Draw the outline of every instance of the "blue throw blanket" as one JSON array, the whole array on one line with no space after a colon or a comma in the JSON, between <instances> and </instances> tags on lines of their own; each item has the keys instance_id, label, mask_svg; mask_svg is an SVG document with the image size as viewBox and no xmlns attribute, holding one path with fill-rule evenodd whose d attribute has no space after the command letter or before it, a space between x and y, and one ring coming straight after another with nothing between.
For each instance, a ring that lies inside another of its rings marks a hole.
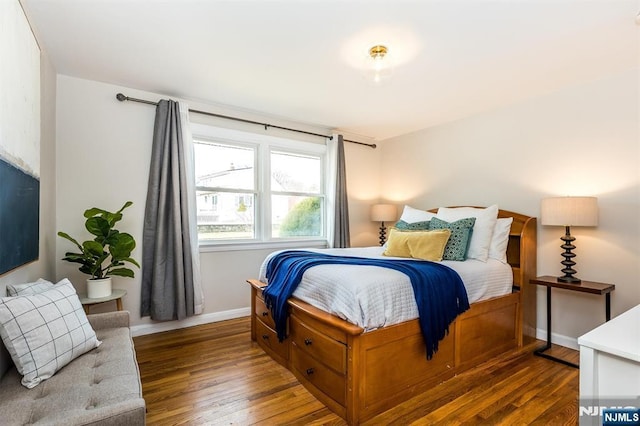
<instances>
[{"instance_id":1,"label":"blue throw blanket","mask_svg":"<svg viewBox=\"0 0 640 426\"><path fill-rule=\"evenodd\" d=\"M305 271L311 267L323 264L342 264L380 266L400 271L410 278L418 308L420 327L426 343L427 359L431 358L438 348L438 342L444 338L448 332L448 327L458 315L470 308L466 290L460 277L455 271L444 265L427 261L403 260L336 256L306 251L291 250L276 254L269 260L266 270L267 285L262 292L266 306L270 309L275 322L277 335L281 342L286 336L286 325L288 313L287 301L299 284Z\"/></svg>"}]
</instances>

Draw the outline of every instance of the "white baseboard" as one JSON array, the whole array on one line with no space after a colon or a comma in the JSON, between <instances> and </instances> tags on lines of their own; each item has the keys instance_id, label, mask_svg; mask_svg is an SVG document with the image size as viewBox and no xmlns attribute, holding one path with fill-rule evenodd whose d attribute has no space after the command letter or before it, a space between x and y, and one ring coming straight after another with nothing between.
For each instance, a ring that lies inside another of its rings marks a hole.
<instances>
[{"instance_id":1,"label":"white baseboard","mask_svg":"<svg viewBox=\"0 0 640 426\"><path fill-rule=\"evenodd\" d=\"M149 324L144 324L132 326L131 329L132 336L138 336L173 330L204 324L216 322L243 317L249 316L251 312L251 307L247 307L243 308L220 312L198 315L183 320L177 321L156 322Z\"/></svg>"},{"instance_id":2,"label":"white baseboard","mask_svg":"<svg viewBox=\"0 0 640 426\"><path fill-rule=\"evenodd\" d=\"M577 338L574 338L558 334L551 332L551 339L552 343L575 350L579 350L579 346L577 342ZM536 329L536 335L537 339L541 340L546 341L547 337L547 331L540 329Z\"/></svg>"}]
</instances>

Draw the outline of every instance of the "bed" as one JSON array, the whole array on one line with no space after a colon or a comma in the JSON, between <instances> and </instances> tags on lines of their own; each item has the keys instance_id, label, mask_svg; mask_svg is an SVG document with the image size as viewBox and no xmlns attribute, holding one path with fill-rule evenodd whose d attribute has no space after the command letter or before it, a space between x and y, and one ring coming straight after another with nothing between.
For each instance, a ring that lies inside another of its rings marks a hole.
<instances>
[{"instance_id":1,"label":"bed","mask_svg":"<svg viewBox=\"0 0 640 426\"><path fill-rule=\"evenodd\" d=\"M493 297L474 303L449 326L449 333L439 344L438 350L430 360L426 359L425 345L418 320L414 319L380 327L359 326L340 318L295 297L289 299L288 337L282 341L278 340L273 319L263 300L262 291L266 284L258 279L250 279L252 312L251 319L251 336L269 356L290 370L313 395L350 424L358 424L461 372L508 351L516 351L535 341L536 319L536 289L529 284L529 279L535 277L536 265L536 218L499 209L498 218L513 218L509 233L506 258L513 274L512 290L505 295Z\"/></svg>"}]
</instances>

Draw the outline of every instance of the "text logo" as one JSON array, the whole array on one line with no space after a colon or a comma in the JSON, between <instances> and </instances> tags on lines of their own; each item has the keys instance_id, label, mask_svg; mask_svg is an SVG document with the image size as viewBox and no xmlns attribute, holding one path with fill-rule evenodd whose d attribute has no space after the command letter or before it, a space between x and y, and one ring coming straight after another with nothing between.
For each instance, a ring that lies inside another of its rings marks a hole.
<instances>
[{"instance_id":1,"label":"text logo","mask_svg":"<svg viewBox=\"0 0 640 426\"><path fill-rule=\"evenodd\" d=\"M627 425L636 426L640 425L640 409L635 408L607 408L602 411L602 426L614 426Z\"/></svg>"}]
</instances>

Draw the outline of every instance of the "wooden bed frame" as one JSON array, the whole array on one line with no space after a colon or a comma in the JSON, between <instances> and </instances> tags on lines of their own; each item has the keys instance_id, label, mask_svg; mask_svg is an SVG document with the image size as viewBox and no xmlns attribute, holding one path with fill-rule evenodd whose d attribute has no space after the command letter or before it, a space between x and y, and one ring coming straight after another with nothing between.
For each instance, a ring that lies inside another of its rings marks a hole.
<instances>
[{"instance_id":1,"label":"wooden bed frame","mask_svg":"<svg viewBox=\"0 0 640 426\"><path fill-rule=\"evenodd\" d=\"M430 361L426 359L426 349L417 319L367 332L361 328L295 298L289 300L288 338L278 343L272 318L262 299L262 288L265 284L257 280L247 280L251 285L251 337L275 360L290 370L314 396L351 425L356 425L461 372L508 351L515 351L534 341L536 328L536 291L528 281L536 275L536 218L501 210L498 217L513 217L507 251L507 259L513 270L514 284L512 293L475 303L450 326L448 336L439 343L439 349Z\"/></svg>"}]
</instances>

